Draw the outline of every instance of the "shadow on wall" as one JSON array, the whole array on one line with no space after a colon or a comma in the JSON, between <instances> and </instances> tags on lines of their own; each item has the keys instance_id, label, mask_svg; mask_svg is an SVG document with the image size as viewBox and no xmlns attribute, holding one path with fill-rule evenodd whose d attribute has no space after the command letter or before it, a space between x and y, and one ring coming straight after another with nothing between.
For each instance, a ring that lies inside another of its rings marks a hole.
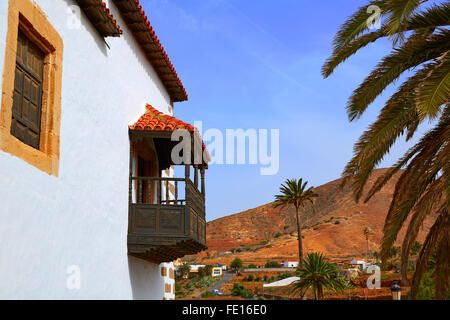
<instances>
[{"instance_id":1,"label":"shadow on wall","mask_svg":"<svg viewBox=\"0 0 450 320\"><path fill-rule=\"evenodd\" d=\"M129 256L128 258L129 272L132 291L133 299L136 300L162 300L164 293L164 280L161 276L160 265L154 264Z\"/></svg>"},{"instance_id":2,"label":"shadow on wall","mask_svg":"<svg viewBox=\"0 0 450 320\"><path fill-rule=\"evenodd\" d=\"M96 30L94 25L92 24L83 11L82 9L81 12L81 18L84 23L84 25L86 29L91 35L96 44L105 57L109 56L108 55L108 46L105 39L102 37L100 33ZM72 6L76 6L79 8L78 4L73 0L64 0L67 4L68 5L68 9ZM69 15L68 11L64 14ZM81 28L82 26L83 28L83 23L82 24Z\"/></svg>"}]
</instances>

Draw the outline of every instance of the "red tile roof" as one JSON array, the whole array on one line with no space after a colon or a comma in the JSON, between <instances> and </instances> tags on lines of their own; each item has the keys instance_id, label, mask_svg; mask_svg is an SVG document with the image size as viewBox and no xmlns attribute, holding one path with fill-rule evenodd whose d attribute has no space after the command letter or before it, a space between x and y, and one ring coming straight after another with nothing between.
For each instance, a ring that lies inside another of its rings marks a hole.
<instances>
[{"instance_id":1,"label":"red tile roof","mask_svg":"<svg viewBox=\"0 0 450 320\"><path fill-rule=\"evenodd\" d=\"M163 47L158 39L154 30L151 25L145 12L140 4L139 0L113 0L117 6L122 16L138 42L142 48L150 62L156 71L167 90L173 102L188 101L188 96L184 87L176 71Z\"/></svg>"},{"instance_id":2,"label":"red tile roof","mask_svg":"<svg viewBox=\"0 0 450 320\"><path fill-rule=\"evenodd\" d=\"M130 126L130 130L138 130L161 131L174 131L180 129L184 129L194 133L197 129L193 126L178 119L172 116L167 115L155 109L151 105L147 104L146 107L147 109L145 114L140 117L140 118L134 125Z\"/></svg>"},{"instance_id":3,"label":"red tile roof","mask_svg":"<svg viewBox=\"0 0 450 320\"><path fill-rule=\"evenodd\" d=\"M77 2L88 18L103 37L119 37L123 32L114 17L105 3L101 0L77 0Z\"/></svg>"},{"instance_id":4,"label":"red tile roof","mask_svg":"<svg viewBox=\"0 0 450 320\"><path fill-rule=\"evenodd\" d=\"M195 127L176 118L172 116L167 115L155 109L151 105L147 104L146 107L146 113L140 117L138 121L134 125L129 126L130 130L145 131L166 131L187 130L196 134L199 139L201 139L201 135ZM202 139L202 147L206 152L209 163L210 160L210 156Z\"/></svg>"},{"instance_id":5,"label":"red tile roof","mask_svg":"<svg viewBox=\"0 0 450 320\"><path fill-rule=\"evenodd\" d=\"M119 34L123 34L123 32L117 22L113 15L110 11L110 10L107 6L102 0L98 0L104 11L106 13L110 20L114 25L116 29Z\"/></svg>"}]
</instances>

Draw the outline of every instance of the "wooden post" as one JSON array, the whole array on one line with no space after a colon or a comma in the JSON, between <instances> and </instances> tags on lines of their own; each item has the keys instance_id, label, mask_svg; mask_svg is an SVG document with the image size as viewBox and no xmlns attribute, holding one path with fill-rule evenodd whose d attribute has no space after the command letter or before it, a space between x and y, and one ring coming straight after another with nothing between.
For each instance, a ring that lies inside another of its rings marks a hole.
<instances>
[{"instance_id":1,"label":"wooden post","mask_svg":"<svg viewBox=\"0 0 450 320\"><path fill-rule=\"evenodd\" d=\"M178 181L175 181L175 205L178 205Z\"/></svg>"},{"instance_id":2,"label":"wooden post","mask_svg":"<svg viewBox=\"0 0 450 320\"><path fill-rule=\"evenodd\" d=\"M166 180L166 186L165 184L166 192L166 205L169 205L170 194L169 193L169 182L170 181Z\"/></svg>"},{"instance_id":3,"label":"wooden post","mask_svg":"<svg viewBox=\"0 0 450 320\"><path fill-rule=\"evenodd\" d=\"M197 189L198 189L198 165L194 165L194 184Z\"/></svg>"},{"instance_id":4,"label":"wooden post","mask_svg":"<svg viewBox=\"0 0 450 320\"><path fill-rule=\"evenodd\" d=\"M162 195L162 182L161 180L157 180L157 204L161 204L162 197L161 193Z\"/></svg>"},{"instance_id":5,"label":"wooden post","mask_svg":"<svg viewBox=\"0 0 450 320\"><path fill-rule=\"evenodd\" d=\"M185 166L185 174L186 182L189 178L190 180L190 165L188 164L186 165Z\"/></svg>"},{"instance_id":6,"label":"wooden post","mask_svg":"<svg viewBox=\"0 0 450 320\"><path fill-rule=\"evenodd\" d=\"M200 170L201 174L201 192L204 198L205 196L205 168L203 167L202 166Z\"/></svg>"},{"instance_id":7,"label":"wooden post","mask_svg":"<svg viewBox=\"0 0 450 320\"><path fill-rule=\"evenodd\" d=\"M130 152L129 175L129 205L133 204L132 203L132 187L133 183L132 176L132 163L133 159L132 148L132 144L130 140Z\"/></svg>"}]
</instances>

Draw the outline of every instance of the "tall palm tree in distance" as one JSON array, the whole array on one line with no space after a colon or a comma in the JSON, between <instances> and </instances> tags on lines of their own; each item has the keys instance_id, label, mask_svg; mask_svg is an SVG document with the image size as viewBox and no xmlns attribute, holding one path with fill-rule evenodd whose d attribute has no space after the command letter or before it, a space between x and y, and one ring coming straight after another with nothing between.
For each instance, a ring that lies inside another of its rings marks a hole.
<instances>
[{"instance_id":1,"label":"tall palm tree in distance","mask_svg":"<svg viewBox=\"0 0 450 320\"><path fill-rule=\"evenodd\" d=\"M318 196L313 190L313 187L306 189L308 182L301 179L298 180L294 179L291 180L289 178L280 188L280 195L275 195L275 200L274 207L281 207L293 205L296 211L296 217L298 237L299 257L299 266L303 268L303 251L302 242L301 227L301 223L299 215L299 209L304 206L308 203L313 204L313 199Z\"/></svg>"},{"instance_id":2,"label":"tall palm tree in distance","mask_svg":"<svg viewBox=\"0 0 450 320\"><path fill-rule=\"evenodd\" d=\"M408 142L414 135L422 122L429 122L433 126L397 163L378 179L363 199L367 201L386 184L395 173L400 174L385 222L380 256L384 262L388 259L390 249L394 243L402 226L408 221L407 231L402 243L401 262L402 282L408 282L406 277L409 255L425 218L436 212L437 217L427 236L417 260L411 286L411 297L416 297L421 279L427 267L430 256L435 249L437 253L436 284L436 298L445 300L450 284L450 256L448 252L450 240L450 31L450 1L404 0L375 0L361 7L344 23L335 36L332 56L326 61L322 71L324 77L330 76L336 67L363 48L381 38L391 39L393 46L392 51L382 59L350 97L347 107L348 116L350 121L360 118L367 109L386 88L397 80L403 81L381 110L377 119L363 134L355 146L354 158L347 164L343 174L345 182L351 181L355 198L358 202L363 196L363 190L372 172L388 153L395 142L403 135ZM379 29L372 27L374 8L379 10Z\"/></svg>"},{"instance_id":3,"label":"tall palm tree in distance","mask_svg":"<svg viewBox=\"0 0 450 320\"><path fill-rule=\"evenodd\" d=\"M371 228L369 227L365 227L363 231L363 233L366 239L366 259L369 259L370 252L369 243L369 236L371 232Z\"/></svg>"}]
</instances>

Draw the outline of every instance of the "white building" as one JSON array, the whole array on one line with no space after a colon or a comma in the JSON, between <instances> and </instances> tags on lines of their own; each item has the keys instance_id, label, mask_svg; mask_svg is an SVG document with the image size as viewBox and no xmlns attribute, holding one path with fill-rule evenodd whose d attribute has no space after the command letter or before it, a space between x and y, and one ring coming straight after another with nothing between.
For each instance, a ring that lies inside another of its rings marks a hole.
<instances>
[{"instance_id":1,"label":"white building","mask_svg":"<svg viewBox=\"0 0 450 320\"><path fill-rule=\"evenodd\" d=\"M174 299L174 274L172 260L205 249L204 173L207 166L204 162L195 166L195 179L191 182L189 165L184 179L173 180L171 153L170 130L185 128L194 136L194 127L165 115L173 115L175 102L188 100L184 88L137 0L1 0L0 5L0 84L1 89L0 138L0 299ZM179 200L177 191L183 188L185 199ZM198 168L202 174L199 192Z\"/></svg>"},{"instance_id":2,"label":"white building","mask_svg":"<svg viewBox=\"0 0 450 320\"><path fill-rule=\"evenodd\" d=\"M355 258L350 261L350 265L356 266L357 267L361 270L364 270L366 267L366 262L364 260L358 259Z\"/></svg>"},{"instance_id":3,"label":"white building","mask_svg":"<svg viewBox=\"0 0 450 320\"><path fill-rule=\"evenodd\" d=\"M297 268L299 264L298 261L286 261L282 263L283 267L288 268Z\"/></svg>"},{"instance_id":4,"label":"white building","mask_svg":"<svg viewBox=\"0 0 450 320\"><path fill-rule=\"evenodd\" d=\"M205 265L190 265L190 271L193 272L197 272L200 270L198 269L204 268L207 266Z\"/></svg>"},{"instance_id":5,"label":"white building","mask_svg":"<svg viewBox=\"0 0 450 320\"><path fill-rule=\"evenodd\" d=\"M284 279L267 284L263 284L263 288L277 287L281 287L288 286L295 282L300 280L300 278L298 277L291 277Z\"/></svg>"}]
</instances>

